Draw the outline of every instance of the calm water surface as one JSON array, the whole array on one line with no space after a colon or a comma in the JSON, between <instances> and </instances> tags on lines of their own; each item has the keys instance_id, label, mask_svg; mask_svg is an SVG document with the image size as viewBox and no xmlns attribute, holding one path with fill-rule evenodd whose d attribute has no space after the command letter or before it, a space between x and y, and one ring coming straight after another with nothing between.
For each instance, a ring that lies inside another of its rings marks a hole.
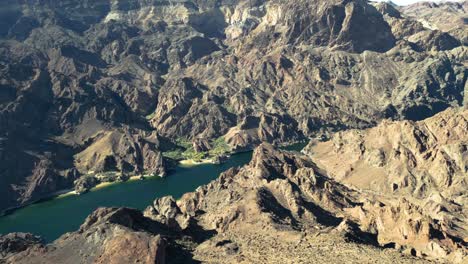
<instances>
[{"instance_id":1,"label":"calm water surface","mask_svg":"<svg viewBox=\"0 0 468 264\"><path fill-rule=\"evenodd\" d=\"M49 243L65 233L77 230L87 216L99 207L130 207L142 210L152 203L155 198L171 195L178 199L185 193L193 191L198 187L208 183L218 177L220 173L232 167L241 166L249 162L252 156L252 151L233 155L226 163L219 165L207 164L190 167L177 167L175 171L165 178L156 177L140 181L133 181L111 185L79 196L73 195L60 198L56 198L34 204L15 211L11 214L0 218L0 235L12 232L28 232L39 235ZM284 148L290 150L300 150L305 144L297 144Z\"/></svg>"}]
</instances>

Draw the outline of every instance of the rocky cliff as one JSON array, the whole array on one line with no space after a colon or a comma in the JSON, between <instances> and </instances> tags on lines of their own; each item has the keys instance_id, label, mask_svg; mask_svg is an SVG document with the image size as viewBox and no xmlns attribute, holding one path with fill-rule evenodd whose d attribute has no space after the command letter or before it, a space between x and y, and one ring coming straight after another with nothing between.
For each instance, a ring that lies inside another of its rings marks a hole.
<instances>
[{"instance_id":1,"label":"rocky cliff","mask_svg":"<svg viewBox=\"0 0 468 264\"><path fill-rule=\"evenodd\" d=\"M468 1L464 0L465 1L443 2L438 3L430 2L422 2L402 7L401 10L405 15L421 22L426 27L430 29L434 29L449 33L454 36L458 37L465 45L468 43L467 26L468 22L466 13L468 9Z\"/></svg>"},{"instance_id":2,"label":"rocky cliff","mask_svg":"<svg viewBox=\"0 0 468 264\"><path fill-rule=\"evenodd\" d=\"M213 182L185 195L177 201L170 197L159 198L142 213L131 209L99 209L90 216L77 232L66 234L50 245L34 245L4 259L5 263L41 263L60 262L125 263L139 261L143 263L181 263L194 262L239 263L275 263L320 262L341 263L345 260L350 263L374 262L381 263L432 263L430 259L441 262L464 263L468 255L466 244L466 218L460 210L451 211L455 204L445 210L445 214L453 216L441 219L433 215L432 208L402 197L346 185L328 176L327 172L306 155L278 150L267 144L262 144L255 150L251 162L243 168L230 169Z\"/></svg>"},{"instance_id":3,"label":"rocky cliff","mask_svg":"<svg viewBox=\"0 0 468 264\"><path fill-rule=\"evenodd\" d=\"M399 199L418 206L420 211L436 221L441 228L452 234L445 236L458 237L465 248L468 234L468 226L466 212L467 199L466 194L468 179L468 111L464 109L449 109L435 116L420 122L395 122L385 121L376 127L368 130L361 131L355 130L337 133L330 141L310 144L305 150L317 163L322 168L326 170L328 175L341 182L359 189ZM399 209L391 213L400 218L402 213ZM381 222L388 227L393 225L389 223Z\"/></svg>"},{"instance_id":4,"label":"rocky cliff","mask_svg":"<svg viewBox=\"0 0 468 264\"><path fill-rule=\"evenodd\" d=\"M435 116L420 122L405 121L401 122L384 121L376 127L368 130L355 130L340 132L334 135L330 141L322 142L313 142L304 150L311 154L315 160L327 168L327 172L339 180L364 189L371 189L383 193L392 193L400 195L408 194L420 198L428 198L434 191L450 199L456 197L467 188L468 166L467 154L468 130L468 109L449 109ZM462 205L466 203L457 201Z\"/></svg>"},{"instance_id":5,"label":"rocky cliff","mask_svg":"<svg viewBox=\"0 0 468 264\"><path fill-rule=\"evenodd\" d=\"M458 34L430 29L409 14L405 15L388 5L375 5L363 0L301 1L270 0L153 1L104 0L92 1L6 0L0 10L0 184L0 209L24 204L61 189L72 187L74 181L85 173L109 169L136 172L148 171L159 173L165 171L160 152L171 150L173 143L182 138L189 140L200 138L212 140L223 136L233 149L250 149L262 142L283 143L347 128L363 128L375 125L384 118L420 120L433 115L450 106L463 104L467 75L467 50Z\"/></svg>"}]
</instances>

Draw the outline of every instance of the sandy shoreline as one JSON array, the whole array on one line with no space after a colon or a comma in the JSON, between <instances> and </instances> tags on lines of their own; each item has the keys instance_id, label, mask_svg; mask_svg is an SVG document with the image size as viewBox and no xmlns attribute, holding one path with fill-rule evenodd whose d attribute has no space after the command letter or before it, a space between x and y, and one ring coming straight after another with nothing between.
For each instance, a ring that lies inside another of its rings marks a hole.
<instances>
[{"instance_id":1,"label":"sandy shoreline","mask_svg":"<svg viewBox=\"0 0 468 264\"><path fill-rule=\"evenodd\" d=\"M75 190L71 189L67 189L67 190L58 191L58 192L52 194L51 197L54 197L52 198L57 199L67 197L73 195L79 195ZM93 191L101 189L115 184L124 183L124 182L120 181L116 181L112 182L101 182L89 190L92 191ZM141 176L131 176L126 182L141 180Z\"/></svg>"},{"instance_id":2,"label":"sandy shoreline","mask_svg":"<svg viewBox=\"0 0 468 264\"><path fill-rule=\"evenodd\" d=\"M122 181L106 182L102 182L98 184L94 187L91 190L91 191L96 190L98 190L106 187L109 186L122 183L134 181L141 180L141 176L132 176L126 181ZM145 178L147 177L145 176L144 176Z\"/></svg>"},{"instance_id":3,"label":"sandy shoreline","mask_svg":"<svg viewBox=\"0 0 468 264\"><path fill-rule=\"evenodd\" d=\"M61 191L53 194L54 199L57 199L67 197L73 195L77 195L76 191L72 189L68 189L68 190Z\"/></svg>"},{"instance_id":4,"label":"sandy shoreline","mask_svg":"<svg viewBox=\"0 0 468 264\"><path fill-rule=\"evenodd\" d=\"M209 159L204 159L200 161L196 161L192 159L181 160L178 164L183 167L193 167L198 165L211 164L215 164L213 159L211 158ZM51 195L54 199L57 199L67 197L73 195L79 195L76 191L72 189L67 189L69 190L65 190L59 191ZM123 183L125 183L121 181L116 181L112 182L102 182L90 189L90 191L94 191L113 185ZM131 176L126 182L141 180L141 175L137 175L135 176ZM143 175L144 178L151 177L153 176L151 176Z\"/></svg>"},{"instance_id":5,"label":"sandy shoreline","mask_svg":"<svg viewBox=\"0 0 468 264\"><path fill-rule=\"evenodd\" d=\"M187 159L189 160L183 160L179 161L179 165L186 167L191 167L199 165L208 164L214 164L214 163L213 159L204 159L200 161L196 161L192 159Z\"/></svg>"},{"instance_id":6,"label":"sandy shoreline","mask_svg":"<svg viewBox=\"0 0 468 264\"><path fill-rule=\"evenodd\" d=\"M2 216L11 213L16 210L41 201L47 199L58 199L63 198L74 195L80 195L73 189L64 189L66 190L61 190L53 193L47 196L22 206L15 207L6 209L0 212L0 216ZM188 159L186 160L182 160L178 162L179 166L184 167L193 167L198 165L211 164L215 164L212 159L204 159L200 161L196 161L192 159ZM124 183L120 181L113 182L102 182L94 187L89 191L95 191L106 187L112 185L122 183ZM133 176L129 178L126 182L130 181L134 181L141 180L141 175L139 176ZM232 155L250 151L252 150L247 150L245 151L240 151L235 153L231 153L228 157ZM298 143L297 141L296 143L286 144L284 145L293 145ZM151 176L143 176L146 178Z\"/></svg>"}]
</instances>

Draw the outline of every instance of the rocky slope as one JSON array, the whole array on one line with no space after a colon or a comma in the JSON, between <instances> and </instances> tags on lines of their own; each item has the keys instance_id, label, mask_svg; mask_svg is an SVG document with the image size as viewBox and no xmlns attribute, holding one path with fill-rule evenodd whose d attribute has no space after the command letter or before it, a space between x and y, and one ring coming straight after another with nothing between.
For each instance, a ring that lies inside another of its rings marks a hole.
<instances>
[{"instance_id":1,"label":"rocky slope","mask_svg":"<svg viewBox=\"0 0 468 264\"><path fill-rule=\"evenodd\" d=\"M451 106L463 104L467 75L467 50L458 39L445 32L430 30L415 20L401 16L398 10L371 5L365 0L299 1L272 0L148 1L109 0L92 1L6 0L0 11L0 179L0 209L24 204L59 190L72 187L75 180L88 173L111 169L130 173L153 172L158 174L166 171L161 152L171 150L179 138L213 140L223 136L233 149L250 149L264 141L282 143L346 128L362 128L372 126L384 118L420 120Z\"/></svg>"},{"instance_id":2,"label":"rocky slope","mask_svg":"<svg viewBox=\"0 0 468 264\"><path fill-rule=\"evenodd\" d=\"M420 122L412 122L408 121L398 122L385 121L376 127L371 129L362 131L354 130L336 133L330 141L324 142L312 142L304 151L309 154L320 167L326 170L328 175L341 182L359 189L399 199L418 205L427 216L437 221L441 228L447 231L449 236L459 238L463 245L467 247L468 228L467 213L468 163L468 109L449 109L435 116ZM393 212L396 216L402 212Z\"/></svg>"},{"instance_id":3,"label":"rocky slope","mask_svg":"<svg viewBox=\"0 0 468 264\"><path fill-rule=\"evenodd\" d=\"M462 263L467 260L468 253L465 234L466 226L459 226L457 220L466 223L466 218L439 219L431 215L431 209L420 205L410 200L346 186L331 178L307 156L302 154L275 150L272 145L262 144L255 151L251 162L243 168L234 168L222 174L218 179L187 194L177 201L170 197L159 198L142 213L131 209L99 209L90 216L77 232L66 234L50 245L36 245L4 259L5 263L48 263L52 262L73 263L125 263L139 261L143 263L181 263L194 262L223 263L302 263L319 262L342 263L345 258L347 263L377 262L382 263L430 263L430 259L442 262Z\"/></svg>"},{"instance_id":4,"label":"rocky slope","mask_svg":"<svg viewBox=\"0 0 468 264\"><path fill-rule=\"evenodd\" d=\"M451 34L459 38L466 45L468 42L468 18L467 14L468 8L468 1L464 0L465 1L433 3L435 2L422 2L402 7L401 10L404 14L421 22L426 27L432 29L437 29Z\"/></svg>"},{"instance_id":5,"label":"rocky slope","mask_svg":"<svg viewBox=\"0 0 468 264\"><path fill-rule=\"evenodd\" d=\"M405 121L401 122L384 121L376 127L368 130L355 130L340 132L334 135L330 141L309 144L305 151L311 154L315 160L327 168L327 172L340 181L352 184L361 189L371 189L381 193L392 193L400 195L408 194L420 198L428 198L434 191L451 200L465 191L468 183L468 145L468 110L458 109L449 109L435 116L420 122ZM467 204L461 200L456 202L462 205Z\"/></svg>"}]
</instances>

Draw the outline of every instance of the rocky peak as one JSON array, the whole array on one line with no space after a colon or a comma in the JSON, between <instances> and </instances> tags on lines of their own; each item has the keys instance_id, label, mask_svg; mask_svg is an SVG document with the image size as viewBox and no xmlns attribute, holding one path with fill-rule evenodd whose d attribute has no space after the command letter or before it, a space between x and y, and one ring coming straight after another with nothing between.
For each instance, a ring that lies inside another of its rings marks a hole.
<instances>
[{"instance_id":1,"label":"rocky peak","mask_svg":"<svg viewBox=\"0 0 468 264\"><path fill-rule=\"evenodd\" d=\"M466 183L467 169L466 162L466 147L468 122L467 111L462 109L450 109L431 118L418 122L395 122L385 121L375 128L365 131L354 130L336 134L331 141L309 146L308 151L327 167L327 171L336 178L349 183L354 183L361 188L369 188L388 193L411 193L415 196L426 197L434 190L443 193L445 197L456 196ZM372 177L373 180L366 181L361 177ZM337 158L333 162L333 157Z\"/></svg>"},{"instance_id":2,"label":"rocky peak","mask_svg":"<svg viewBox=\"0 0 468 264\"><path fill-rule=\"evenodd\" d=\"M58 261L64 263L75 263L79 262L90 263L159 263L163 264L166 263L166 240L159 236L152 233L154 230L159 228L155 223L148 219L143 217L141 211L125 208L100 208L90 215L77 232L67 234L50 245L29 248L29 250L23 250L15 255L7 256L4 260L9 263L52 262Z\"/></svg>"},{"instance_id":3,"label":"rocky peak","mask_svg":"<svg viewBox=\"0 0 468 264\"><path fill-rule=\"evenodd\" d=\"M222 137L235 150L252 149L265 142L276 145L354 128L362 129L377 125L384 118L420 120L430 117L449 107L466 104L466 48L463 44L464 25L449 22L463 15L438 15L442 22L428 24L400 8L401 17L389 6L374 6L363 0L314 0L152 1L5 0L0 11L0 79L0 176L4 183L0 187L0 209L24 205L59 190L72 187L76 178L88 186L86 175L114 171L139 174L148 173L164 175L167 161L161 151L173 151L161 141L205 139L210 143ZM156 221L184 229L225 230L241 225L241 218L251 222L299 229L303 226L337 222L342 210L360 202L347 197L355 195L331 179L305 157L277 151L263 144L248 167L228 171L215 183L180 201L165 200L153 206ZM393 193L416 191L426 197L433 185L449 187L454 181L450 171L461 172L463 144L442 143L430 153L421 149L435 146L417 141L437 140L422 126L404 132L419 133L389 153L375 149L372 153L352 144L348 147L362 161L403 172L382 185ZM428 204L442 216L445 208L457 208L458 201L439 204L434 197ZM419 167L430 154L438 168ZM237 243L221 243L217 248L233 252ZM211 211L226 205L226 212ZM200 150L207 148L206 144L198 144ZM451 26L450 30L439 27L446 24Z\"/></svg>"},{"instance_id":4,"label":"rocky peak","mask_svg":"<svg viewBox=\"0 0 468 264\"><path fill-rule=\"evenodd\" d=\"M257 147L254 151L252 160L249 165L256 173L258 177L263 178L269 181L286 176L292 177L298 169L305 167L312 167L312 162L308 158L304 157L299 157L295 154L284 152L279 151L269 144L264 143Z\"/></svg>"},{"instance_id":5,"label":"rocky peak","mask_svg":"<svg viewBox=\"0 0 468 264\"><path fill-rule=\"evenodd\" d=\"M142 213L139 211L127 208L99 208L87 217L85 221L81 226L79 232L84 232L100 225L105 224L116 224L127 227L133 229L138 229L138 224L145 220L144 219Z\"/></svg>"},{"instance_id":6,"label":"rocky peak","mask_svg":"<svg viewBox=\"0 0 468 264\"><path fill-rule=\"evenodd\" d=\"M376 3L375 6L379 12L383 14L383 15L387 15L391 17L397 18L401 18L401 14L398 10L396 5L390 2L378 2L380 3Z\"/></svg>"},{"instance_id":7,"label":"rocky peak","mask_svg":"<svg viewBox=\"0 0 468 264\"><path fill-rule=\"evenodd\" d=\"M21 263L36 259L50 259L58 257L62 260L75 260L77 256L68 252L65 258L62 254L72 247L86 253L86 261L117 261L119 257L127 261L138 260L146 264L164 260L183 263L194 259L208 262L212 260L229 263L241 258L247 262L258 261L258 251L262 251L265 262L302 261L319 258L332 258L344 250L347 260L362 260L364 250L366 260L392 263L397 259L403 263L429 263L420 257L463 264L467 255L466 248L459 230L453 229L455 219L435 220L427 209L408 199L400 199L363 189L357 190L346 186L330 178L308 158L300 154L278 150L267 144L262 144L255 150L251 163L241 168L230 169L208 185L202 186L194 192L185 194L177 201L171 197L158 198L142 213L131 209L101 208L89 216L78 232L67 234L43 250L34 250L23 252L6 260ZM272 249L282 254L264 254ZM326 247L314 248L318 245L330 245L330 250Z\"/></svg>"},{"instance_id":8,"label":"rocky peak","mask_svg":"<svg viewBox=\"0 0 468 264\"><path fill-rule=\"evenodd\" d=\"M6 258L18 253L26 250L35 246L40 247L43 242L41 238L28 233L11 233L6 235L0 236L0 258Z\"/></svg>"}]
</instances>

